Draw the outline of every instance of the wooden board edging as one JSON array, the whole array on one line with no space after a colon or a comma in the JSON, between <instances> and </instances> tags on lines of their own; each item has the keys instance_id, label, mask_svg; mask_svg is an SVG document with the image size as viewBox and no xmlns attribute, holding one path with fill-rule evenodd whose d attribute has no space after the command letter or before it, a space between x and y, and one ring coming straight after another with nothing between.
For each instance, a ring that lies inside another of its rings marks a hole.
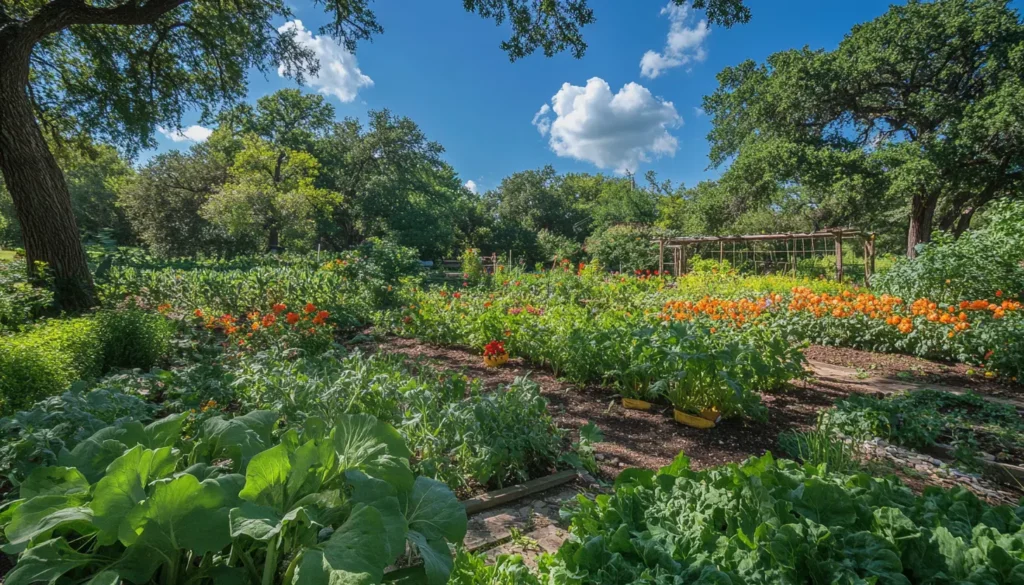
<instances>
[{"instance_id":1,"label":"wooden board edging","mask_svg":"<svg viewBox=\"0 0 1024 585\"><path fill-rule=\"evenodd\" d=\"M531 480L522 484L489 492L462 502L468 515L472 515L530 495L538 493L570 482L578 478L578 470L565 470L547 476Z\"/></svg>"}]
</instances>

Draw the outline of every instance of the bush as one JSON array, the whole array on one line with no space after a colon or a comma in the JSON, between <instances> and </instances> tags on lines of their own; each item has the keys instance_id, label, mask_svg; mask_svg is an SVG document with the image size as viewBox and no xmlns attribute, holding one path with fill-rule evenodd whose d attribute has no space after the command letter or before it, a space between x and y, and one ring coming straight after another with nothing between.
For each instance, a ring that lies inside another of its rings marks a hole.
<instances>
[{"instance_id":1,"label":"bush","mask_svg":"<svg viewBox=\"0 0 1024 585\"><path fill-rule=\"evenodd\" d=\"M619 225L610 227L603 231L596 233L586 240L586 250L592 258L613 271L630 272L657 268L658 245L650 240L660 234L656 228Z\"/></svg>"},{"instance_id":2,"label":"bush","mask_svg":"<svg viewBox=\"0 0 1024 585\"><path fill-rule=\"evenodd\" d=\"M53 304L53 292L45 286L36 286L28 281L26 265L24 260L13 260L11 261L0 261L0 331L18 326L40 316L43 312Z\"/></svg>"},{"instance_id":3,"label":"bush","mask_svg":"<svg viewBox=\"0 0 1024 585\"><path fill-rule=\"evenodd\" d=\"M927 298L939 302L954 302L966 299L993 299L997 290L1012 298L1024 290L1024 202L995 202L986 215L987 223L984 227L967 231L957 239L948 234L942 234L923 247L917 258L897 261L889 270L878 275L872 282L874 289L908 300Z\"/></svg>"},{"instance_id":4,"label":"bush","mask_svg":"<svg viewBox=\"0 0 1024 585\"><path fill-rule=\"evenodd\" d=\"M136 309L108 310L98 312L95 318L98 327L97 333L102 355L101 367L103 371L118 368L139 368L147 370L156 365L159 359L169 352L173 326L172 322L160 315L146 312Z\"/></svg>"},{"instance_id":5,"label":"bush","mask_svg":"<svg viewBox=\"0 0 1024 585\"><path fill-rule=\"evenodd\" d=\"M101 345L97 341L97 323L89 317L69 320L53 320L21 334L0 338L0 413L8 413L28 407L40 399L63 392L72 383L80 379L99 375L102 370L103 358Z\"/></svg>"},{"instance_id":6,"label":"bush","mask_svg":"<svg viewBox=\"0 0 1024 585\"><path fill-rule=\"evenodd\" d=\"M170 349L171 324L160 316L133 309L115 311L103 311L94 316L65 320L51 320L25 332L0 339L0 413L10 413L27 407L41 399L61 393L78 380L94 378L113 368L150 368Z\"/></svg>"}]
</instances>

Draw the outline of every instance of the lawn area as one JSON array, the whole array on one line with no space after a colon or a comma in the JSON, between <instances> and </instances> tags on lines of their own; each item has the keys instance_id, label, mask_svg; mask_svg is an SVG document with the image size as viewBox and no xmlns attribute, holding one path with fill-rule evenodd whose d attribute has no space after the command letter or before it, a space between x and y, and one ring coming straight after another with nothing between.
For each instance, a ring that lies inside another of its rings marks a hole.
<instances>
[{"instance_id":1,"label":"lawn area","mask_svg":"<svg viewBox=\"0 0 1024 585\"><path fill-rule=\"evenodd\" d=\"M0 249L0 261L9 261L14 259L16 255L16 252L12 250L6 250Z\"/></svg>"}]
</instances>

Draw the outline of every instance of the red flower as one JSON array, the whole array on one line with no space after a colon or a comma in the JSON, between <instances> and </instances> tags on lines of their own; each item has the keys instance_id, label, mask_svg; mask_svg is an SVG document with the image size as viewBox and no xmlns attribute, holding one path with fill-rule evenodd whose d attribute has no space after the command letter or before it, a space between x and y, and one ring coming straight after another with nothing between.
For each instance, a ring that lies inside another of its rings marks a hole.
<instances>
[{"instance_id":1,"label":"red flower","mask_svg":"<svg viewBox=\"0 0 1024 585\"><path fill-rule=\"evenodd\" d=\"M307 303L304 308L304 312L308 314L309 314L313 313L317 311L317 307L313 304L311 303Z\"/></svg>"},{"instance_id":2,"label":"red flower","mask_svg":"<svg viewBox=\"0 0 1024 585\"><path fill-rule=\"evenodd\" d=\"M272 306L272 309L273 313L278 314L286 310L286 305L282 303L277 303Z\"/></svg>"},{"instance_id":3,"label":"red flower","mask_svg":"<svg viewBox=\"0 0 1024 585\"><path fill-rule=\"evenodd\" d=\"M198 318L202 318L203 316L203 311L200 309L196 309L193 314L194 314L194 316Z\"/></svg>"},{"instance_id":4,"label":"red flower","mask_svg":"<svg viewBox=\"0 0 1024 585\"><path fill-rule=\"evenodd\" d=\"M299 315L293 312L289 312L286 316L286 322L291 325L296 324L300 319Z\"/></svg>"},{"instance_id":5,"label":"red flower","mask_svg":"<svg viewBox=\"0 0 1024 585\"><path fill-rule=\"evenodd\" d=\"M262 319L262 323L263 327L269 327L276 322L276 314L266 314Z\"/></svg>"},{"instance_id":6,"label":"red flower","mask_svg":"<svg viewBox=\"0 0 1024 585\"><path fill-rule=\"evenodd\" d=\"M484 352L484 356L496 356L503 355L507 353L504 346L503 342L495 340L485 345Z\"/></svg>"},{"instance_id":7,"label":"red flower","mask_svg":"<svg viewBox=\"0 0 1024 585\"><path fill-rule=\"evenodd\" d=\"M453 295L453 297L457 299L461 298L461 293L457 292L456 291Z\"/></svg>"}]
</instances>

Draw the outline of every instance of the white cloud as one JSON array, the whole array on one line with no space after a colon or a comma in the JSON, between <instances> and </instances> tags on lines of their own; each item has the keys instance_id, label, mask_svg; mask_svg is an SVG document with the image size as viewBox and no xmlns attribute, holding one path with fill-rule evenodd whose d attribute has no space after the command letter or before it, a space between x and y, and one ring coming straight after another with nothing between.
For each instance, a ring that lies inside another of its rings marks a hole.
<instances>
[{"instance_id":1,"label":"white cloud","mask_svg":"<svg viewBox=\"0 0 1024 585\"><path fill-rule=\"evenodd\" d=\"M287 22L277 30L282 33L294 32L296 42L301 46L312 51L319 64L319 70L317 76L309 76L308 83L322 93L335 96L343 102L353 102L361 88L372 86L374 82L371 78L361 72L355 56L328 36L317 36L306 30L300 19ZM277 71L283 78L289 71L282 64Z\"/></svg>"},{"instance_id":2,"label":"white cloud","mask_svg":"<svg viewBox=\"0 0 1024 585\"><path fill-rule=\"evenodd\" d=\"M641 75L652 79L658 77L664 70L704 60L707 55L703 44L710 32L707 21L702 19L691 26L686 26L693 20L688 17L689 9L686 4L680 5L670 2L660 13L669 16L670 26L664 50L660 53L650 50L645 53L641 60Z\"/></svg>"},{"instance_id":3,"label":"white cloud","mask_svg":"<svg viewBox=\"0 0 1024 585\"><path fill-rule=\"evenodd\" d=\"M199 125L192 125L188 127L177 131L158 126L157 129L163 135L175 142L183 142L187 141L194 142L203 142L212 134L213 130Z\"/></svg>"},{"instance_id":4,"label":"white cloud","mask_svg":"<svg viewBox=\"0 0 1024 585\"><path fill-rule=\"evenodd\" d=\"M549 136L549 145L557 155L590 162L601 168L611 168L618 172L635 171L640 163L662 155L674 155L678 147L677 139L668 130L681 124L682 120L672 103L654 97L649 90L636 83L627 83L614 95L607 82L595 76L588 80L585 87L565 83L551 99L551 105L544 104L534 117L532 123L542 135Z\"/></svg>"},{"instance_id":5,"label":"white cloud","mask_svg":"<svg viewBox=\"0 0 1024 585\"><path fill-rule=\"evenodd\" d=\"M478 187L474 180L468 180L464 183L464 187L474 194L478 193Z\"/></svg>"},{"instance_id":6,"label":"white cloud","mask_svg":"<svg viewBox=\"0 0 1024 585\"><path fill-rule=\"evenodd\" d=\"M705 110L701 107L694 107L694 113L696 117L700 117L705 115Z\"/></svg>"}]
</instances>

